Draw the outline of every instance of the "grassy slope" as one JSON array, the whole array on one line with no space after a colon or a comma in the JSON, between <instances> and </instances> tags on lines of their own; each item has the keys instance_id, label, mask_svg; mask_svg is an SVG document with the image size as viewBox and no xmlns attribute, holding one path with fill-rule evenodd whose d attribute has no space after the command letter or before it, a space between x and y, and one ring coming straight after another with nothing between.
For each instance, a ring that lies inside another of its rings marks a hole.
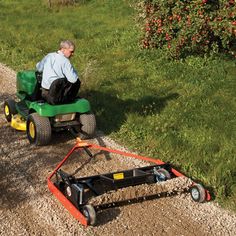
<instances>
[{"instance_id":1,"label":"grassy slope","mask_svg":"<svg viewBox=\"0 0 236 236\"><path fill-rule=\"evenodd\" d=\"M96 113L99 127L101 129L124 144L143 154L170 161L187 174L201 181L206 185L212 187L219 201L232 209L236 209L236 158L235 154L236 126L235 116L236 112L235 86L236 70L234 61L228 61L221 58L204 58L190 57L180 62L171 62L164 59L161 52L140 50L138 46L139 37L134 21L134 11L128 4L132 1L119 0L87 1L87 3L71 7L49 10L46 5L40 5L39 1L21 1L5 0L0 3L1 14L0 55L1 61L18 70L34 68L37 61L50 51L56 50L59 40L66 38L73 39L77 46L77 51L73 59L74 64L80 73L83 84L82 94L88 97Z\"/></svg>"}]
</instances>

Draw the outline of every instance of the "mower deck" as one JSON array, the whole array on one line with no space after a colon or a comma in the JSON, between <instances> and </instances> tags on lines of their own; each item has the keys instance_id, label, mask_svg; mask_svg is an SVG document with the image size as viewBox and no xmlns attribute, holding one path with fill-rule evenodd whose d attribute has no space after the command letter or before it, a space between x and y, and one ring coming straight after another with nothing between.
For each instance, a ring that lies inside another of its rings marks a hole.
<instances>
[{"instance_id":1,"label":"mower deck","mask_svg":"<svg viewBox=\"0 0 236 236\"><path fill-rule=\"evenodd\" d=\"M164 186L161 182L172 179L178 184L178 178L184 180L180 189L179 185L172 193L188 190L190 188L191 195L194 201L201 202L206 200L210 200L210 194L200 185L195 183L181 173L171 167L171 165L160 160L141 156L134 154L107 148L93 144L89 144L78 139L76 144L56 168L48 178L48 186L50 190L58 199L70 212L72 215L84 225L94 225L96 221L96 211L102 209L126 202L131 200L138 201L143 198L146 199L170 195L170 189L162 186ZM76 151L81 149L84 150L90 158L94 157L90 150L94 149L147 161L154 164L148 166L121 171L96 175L76 178L75 173L79 172L79 168L72 174L70 174L61 169L62 166L75 150ZM117 197L116 193L122 193L124 197L126 192L131 190L133 193L129 195L128 199ZM149 190L147 191L147 184Z\"/></svg>"}]
</instances>

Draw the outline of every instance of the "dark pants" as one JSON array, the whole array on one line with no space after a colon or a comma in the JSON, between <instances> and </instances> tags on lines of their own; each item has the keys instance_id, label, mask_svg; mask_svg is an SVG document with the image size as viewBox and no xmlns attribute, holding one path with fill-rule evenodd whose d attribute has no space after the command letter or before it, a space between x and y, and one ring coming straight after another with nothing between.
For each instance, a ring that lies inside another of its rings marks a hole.
<instances>
[{"instance_id":1,"label":"dark pants","mask_svg":"<svg viewBox=\"0 0 236 236\"><path fill-rule=\"evenodd\" d=\"M42 96L48 103L53 105L57 104L61 104L70 103L74 101L77 96L80 87L80 83L79 78L76 83L70 83L67 79L63 78L62 79L58 79L54 81L51 85L49 90L42 88Z\"/></svg>"}]
</instances>

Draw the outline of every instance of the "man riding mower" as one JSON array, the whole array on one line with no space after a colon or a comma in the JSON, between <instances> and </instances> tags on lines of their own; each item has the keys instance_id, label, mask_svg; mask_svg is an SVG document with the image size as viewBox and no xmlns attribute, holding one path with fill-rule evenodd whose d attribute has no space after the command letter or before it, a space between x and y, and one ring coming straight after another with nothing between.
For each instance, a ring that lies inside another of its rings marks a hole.
<instances>
[{"instance_id":1,"label":"man riding mower","mask_svg":"<svg viewBox=\"0 0 236 236\"><path fill-rule=\"evenodd\" d=\"M29 142L38 145L46 145L50 142L53 131L70 130L75 135L83 139L91 138L94 135L96 127L96 122L94 114L92 113L89 101L83 98L77 98L72 102L64 104L52 105L43 100L41 94L41 83L42 75L34 71L22 71L17 73L17 95L19 102L12 99L6 100L4 104L4 113L7 120L14 129L26 131Z\"/></svg>"}]
</instances>

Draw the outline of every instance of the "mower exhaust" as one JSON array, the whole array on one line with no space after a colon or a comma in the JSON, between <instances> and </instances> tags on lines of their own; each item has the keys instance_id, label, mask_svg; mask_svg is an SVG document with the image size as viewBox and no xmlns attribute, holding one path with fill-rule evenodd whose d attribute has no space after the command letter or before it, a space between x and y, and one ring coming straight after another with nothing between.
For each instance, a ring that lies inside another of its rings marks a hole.
<instances>
[{"instance_id":1,"label":"mower exhaust","mask_svg":"<svg viewBox=\"0 0 236 236\"><path fill-rule=\"evenodd\" d=\"M199 202L210 201L210 194L202 185L194 183L193 181L174 169L171 165L160 160L141 156L88 143L77 139L77 143L70 151L47 179L49 189L71 214L84 225L96 225L96 212L105 208L112 207L129 203L162 197L189 191L191 196L194 201ZM82 149L89 157L89 159L93 158L92 149L118 154L126 157L130 157L142 160L147 161L153 164L148 166L121 171L78 178L74 176L79 170L78 168L73 174L69 174L61 169L63 165L71 155L75 152L79 154Z\"/></svg>"}]
</instances>

